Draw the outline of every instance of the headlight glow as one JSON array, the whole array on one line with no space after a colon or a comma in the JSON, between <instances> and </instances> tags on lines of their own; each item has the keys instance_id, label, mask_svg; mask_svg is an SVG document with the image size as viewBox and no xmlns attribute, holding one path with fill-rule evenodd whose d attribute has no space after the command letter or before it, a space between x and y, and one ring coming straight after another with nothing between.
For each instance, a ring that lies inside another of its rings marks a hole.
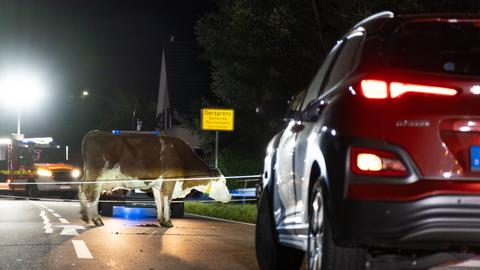
<instances>
[{"instance_id":1,"label":"headlight glow","mask_svg":"<svg viewBox=\"0 0 480 270\"><path fill-rule=\"evenodd\" d=\"M81 173L79 169L74 169L73 171L72 169L71 175L73 178L77 178L79 177Z\"/></svg>"},{"instance_id":2,"label":"headlight glow","mask_svg":"<svg viewBox=\"0 0 480 270\"><path fill-rule=\"evenodd\" d=\"M37 172L38 175L41 176L50 177L52 176L52 172L50 170L42 169L38 169Z\"/></svg>"}]
</instances>

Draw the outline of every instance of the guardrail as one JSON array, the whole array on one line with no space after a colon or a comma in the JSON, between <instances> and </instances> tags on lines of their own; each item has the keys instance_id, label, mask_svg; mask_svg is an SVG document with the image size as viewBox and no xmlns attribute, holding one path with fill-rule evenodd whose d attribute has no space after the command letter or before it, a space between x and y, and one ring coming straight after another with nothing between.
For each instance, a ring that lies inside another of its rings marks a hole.
<instances>
[{"instance_id":1,"label":"guardrail","mask_svg":"<svg viewBox=\"0 0 480 270\"><path fill-rule=\"evenodd\" d=\"M46 185L70 185L93 184L100 184L123 183L136 182L140 181L150 183L161 182L184 181L220 180L222 177L181 177L179 178L141 179L143 180L135 179L116 179L96 181L62 181L40 182L12 182L8 184L11 186ZM223 176L228 181L235 181L243 183L243 187L231 190L232 200L229 202L240 202L243 204L257 201L256 200L255 187L247 187L251 183L257 182L261 175L246 175L242 176ZM54 201L66 201L79 202L79 200L73 199L61 199L42 197L34 197L10 195L4 195L0 194L0 198L22 199L29 200ZM118 202L125 203L143 203L154 202L153 200L149 201L145 200L100 200L100 202L110 202L114 203ZM187 201L192 201L206 203L216 202L212 199L198 199L200 200L191 199L187 200L175 200L171 203L181 203Z\"/></svg>"}]
</instances>

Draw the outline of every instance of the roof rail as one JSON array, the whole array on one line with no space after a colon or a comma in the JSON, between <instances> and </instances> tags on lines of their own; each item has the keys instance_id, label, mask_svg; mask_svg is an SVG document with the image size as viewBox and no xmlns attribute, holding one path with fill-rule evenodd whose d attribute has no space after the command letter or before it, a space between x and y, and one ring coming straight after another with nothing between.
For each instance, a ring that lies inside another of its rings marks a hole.
<instances>
[{"instance_id":1,"label":"roof rail","mask_svg":"<svg viewBox=\"0 0 480 270\"><path fill-rule=\"evenodd\" d=\"M368 22L373 21L377 19L384 18L392 18L394 17L394 13L390 11L383 11L372 15L364 19L355 25L353 28L354 29Z\"/></svg>"}]
</instances>

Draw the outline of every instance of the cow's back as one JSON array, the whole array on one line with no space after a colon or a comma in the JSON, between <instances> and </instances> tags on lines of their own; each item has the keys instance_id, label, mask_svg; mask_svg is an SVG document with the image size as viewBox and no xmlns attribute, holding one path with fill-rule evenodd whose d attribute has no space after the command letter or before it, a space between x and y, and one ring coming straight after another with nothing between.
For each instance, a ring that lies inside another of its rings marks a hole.
<instances>
[{"instance_id":1,"label":"cow's back","mask_svg":"<svg viewBox=\"0 0 480 270\"><path fill-rule=\"evenodd\" d=\"M149 134L140 134L136 133L128 134L114 135L110 133L99 131L92 131L85 135L82 146L82 152L85 169L85 180L96 180L100 175L103 169L110 169L115 166L119 166L123 174L140 179L155 179L160 176L167 177L178 177L209 176L209 168L193 151L186 143L179 139L166 136L157 136Z\"/></svg>"}]
</instances>

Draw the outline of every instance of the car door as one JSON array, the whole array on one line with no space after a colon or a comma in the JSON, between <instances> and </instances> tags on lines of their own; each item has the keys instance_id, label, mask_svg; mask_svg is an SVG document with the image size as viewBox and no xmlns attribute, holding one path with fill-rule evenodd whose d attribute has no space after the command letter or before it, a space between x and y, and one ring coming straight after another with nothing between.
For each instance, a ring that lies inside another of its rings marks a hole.
<instances>
[{"instance_id":1,"label":"car door","mask_svg":"<svg viewBox=\"0 0 480 270\"><path fill-rule=\"evenodd\" d=\"M276 223L283 223L279 228L292 222L291 217L294 216L295 206L295 198L293 172L293 157L295 142L295 134L291 129L297 120L297 114L307 91L304 90L297 93L291 100L287 117L289 118L287 126L281 136L277 150L277 159L275 164L276 178L276 187L279 205L274 205L274 208L282 211L282 215L274 215L276 216L285 218ZM274 204L278 201L276 200L274 200Z\"/></svg>"},{"instance_id":2,"label":"car door","mask_svg":"<svg viewBox=\"0 0 480 270\"><path fill-rule=\"evenodd\" d=\"M277 174L276 180L279 199L280 203L283 205L284 213L284 219L278 228L291 229L295 229L296 225L303 221L298 219L299 215L296 209L297 202L295 189L296 187L296 181L299 181L300 174L294 174L295 162L294 156L297 138L300 131L296 129L300 120L300 113L295 116L289 122L281 137L277 151L277 166L276 170ZM318 96L318 92L324 76L325 76L326 68L330 64L324 64L317 73L314 79L308 88L305 97L299 105L298 111L302 110L303 106ZM328 55L325 63L331 63L334 57L334 53Z\"/></svg>"},{"instance_id":3,"label":"car door","mask_svg":"<svg viewBox=\"0 0 480 270\"><path fill-rule=\"evenodd\" d=\"M364 37L362 32L354 32L336 45L328 55L317 76L310 86L310 100L305 99L305 102L302 107L302 116L301 127L297 127L294 156L294 165L296 201L295 213L297 214L296 219L303 222L307 225L307 217L308 191L310 179L311 166L315 157L314 151L309 151L310 147L314 148L318 146L319 135L320 131L325 132L329 132L332 136L336 135L336 130L322 125L321 113L328 105L329 101L334 95L335 85L343 80L356 64L357 60L355 56L359 54L359 49Z\"/></svg>"}]
</instances>

